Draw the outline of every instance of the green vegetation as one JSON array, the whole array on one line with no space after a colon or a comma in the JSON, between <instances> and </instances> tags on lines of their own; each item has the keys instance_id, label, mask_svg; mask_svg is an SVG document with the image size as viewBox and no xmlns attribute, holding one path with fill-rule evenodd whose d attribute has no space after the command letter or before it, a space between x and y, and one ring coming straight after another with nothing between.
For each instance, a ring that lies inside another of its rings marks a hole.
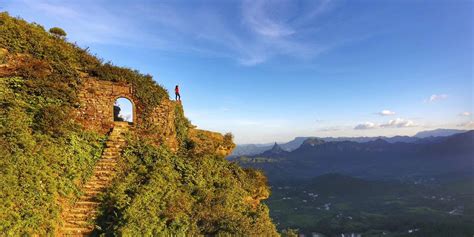
<instances>
[{"instance_id":1,"label":"green vegetation","mask_svg":"<svg viewBox=\"0 0 474 237\"><path fill-rule=\"evenodd\" d=\"M102 80L131 83L134 87L134 96L141 101L140 115L145 117L168 96L167 91L155 83L151 77L130 69L117 67L103 62L77 46L65 41L59 32L46 32L42 26L11 17L6 12L0 14L0 147L0 235L20 236L27 235L54 235L61 223L60 214L62 207L80 194L80 186L89 176L95 163L101 155L105 138L93 132L87 132L73 120L73 112L78 104L77 93L83 77L92 76ZM102 209L104 215L97 221L104 234L111 235L130 235L191 234L276 235L275 227L270 220L267 207L259 201L270 196L266 181L262 173L227 162L223 157L227 149L233 148L232 137L193 129L180 108L175 111L176 130L181 149L177 154L170 152L167 147L155 147L154 143L130 134L129 143L120 162L122 169L109 191L101 197L104 202Z\"/></svg>"},{"instance_id":2,"label":"green vegetation","mask_svg":"<svg viewBox=\"0 0 474 237\"><path fill-rule=\"evenodd\" d=\"M65 37L67 35L65 31L61 28L57 27L52 27L54 28L50 28L49 32L58 37Z\"/></svg>"},{"instance_id":3,"label":"green vegetation","mask_svg":"<svg viewBox=\"0 0 474 237\"><path fill-rule=\"evenodd\" d=\"M45 111L55 111L59 106L48 98L28 94L25 89L26 80L16 77L11 78L0 78L0 138L0 196L0 233L10 235L31 234L35 233L42 235L53 232L58 222L58 216L61 209L60 198L74 196L80 193L77 183L88 178L91 173L94 162L101 156L103 138L95 134L81 131L78 127L68 121L58 122L53 115Z\"/></svg>"},{"instance_id":4,"label":"green vegetation","mask_svg":"<svg viewBox=\"0 0 474 237\"><path fill-rule=\"evenodd\" d=\"M465 187L474 185L471 179L427 185L391 182L369 181L338 175L331 174L318 177L311 181L277 184L273 188L273 194L266 202L270 208L272 217L281 229L290 228L298 228L300 233L309 234L314 232L334 236L344 233L356 233L365 236L406 236L411 229L416 236L471 236L474 232L472 195L474 195L472 188L466 189ZM452 187L461 187L453 191Z\"/></svg>"},{"instance_id":5,"label":"green vegetation","mask_svg":"<svg viewBox=\"0 0 474 237\"><path fill-rule=\"evenodd\" d=\"M182 149L192 148L189 144L190 141L187 139L188 135L188 129L191 125L190 121L184 116L184 111L182 107L180 106L176 106L175 109L175 125L176 133L179 144Z\"/></svg>"},{"instance_id":6,"label":"green vegetation","mask_svg":"<svg viewBox=\"0 0 474 237\"><path fill-rule=\"evenodd\" d=\"M269 218L268 209L265 205L260 204L255 207L246 203L243 197L251 197L259 194L258 187L265 187L266 180L262 174L252 170L245 170L217 156L195 157L184 157L174 154L163 147L155 147L135 138L131 138L129 146L124 152L121 162L122 171L115 181L114 185L104 197L103 215L100 225L106 234L114 233L126 236L151 236L164 233L176 235L189 235L208 234L213 235L230 234L246 236L267 235L276 234L275 230Z\"/></svg>"}]
</instances>

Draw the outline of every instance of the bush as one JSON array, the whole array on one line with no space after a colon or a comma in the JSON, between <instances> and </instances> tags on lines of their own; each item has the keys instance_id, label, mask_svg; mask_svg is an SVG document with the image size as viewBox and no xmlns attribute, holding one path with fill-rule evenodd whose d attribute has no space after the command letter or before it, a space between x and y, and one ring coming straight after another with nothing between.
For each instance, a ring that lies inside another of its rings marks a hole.
<instances>
[{"instance_id":1,"label":"bush","mask_svg":"<svg viewBox=\"0 0 474 237\"><path fill-rule=\"evenodd\" d=\"M54 28L51 28L50 27L49 32L57 37L65 37L67 35L65 31L61 28L57 27L52 27Z\"/></svg>"},{"instance_id":2,"label":"bush","mask_svg":"<svg viewBox=\"0 0 474 237\"><path fill-rule=\"evenodd\" d=\"M69 113L68 108L60 105L51 105L51 104L42 108L35 114L34 119L33 128L35 131L44 133L49 135L53 137L60 137L64 135L68 132L68 126L71 121L68 121L69 117Z\"/></svg>"}]
</instances>

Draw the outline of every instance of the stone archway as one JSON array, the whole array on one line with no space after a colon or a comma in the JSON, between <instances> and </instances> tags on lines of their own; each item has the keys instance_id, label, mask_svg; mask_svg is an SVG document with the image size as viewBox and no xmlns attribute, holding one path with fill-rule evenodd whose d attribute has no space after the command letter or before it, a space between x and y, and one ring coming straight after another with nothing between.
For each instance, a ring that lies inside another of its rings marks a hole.
<instances>
[{"instance_id":1,"label":"stone archway","mask_svg":"<svg viewBox=\"0 0 474 237\"><path fill-rule=\"evenodd\" d=\"M132 113L133 127L138 130L145 131L154 131L151 133L142 133L149 137L152 137L157 143L166 144L173 150L177 150L179 145L176 135L176 128L175 124L176 108L182 107L181 105L164 97L159 105L152 108L146 108L140 99L135 96L133 86L130 84L122 82L115 82L100 80L93 78L82 78L82 86L78 94L78 102L75 106L76 121L83 125L85 129L94 131L103 134L107 134L117 125L114 121L114 103L117 99L122 97L128 99L132 105ZM142 114L145 109L147 109L147 117L145 118Z\"/></svg>"},{"instance_id":2,"label":"stone archway","mask_svg":"<svg viewBox=\"0 0 474 237\"><path fill-rule=\"evenodd\" d=\"M136 121L136 107L134 102L130 97L121 95L120 96L116 96L113 102L112 107L113 105L112 112L113 112L112 117L114 122L127 122L131 124L135 123Z\"/></svg>"},{"instance_id":3,"label":"stone archway","mask_svg":"<svg viewBox=\"0 0 474 237\"><path fill-rule=\"evenodd\" d=\"M84 78L81 90L78 94L79 100L78 108L76 112L78 122L82 123L86 128L97 131L104 134L110 131L111 128L114 127L114 103L119 98L125 98L129 100L132 105L132 120L134 126L141 123L141 119L136 115L139 114L142 107L139 100L134 96L133 87L129 84L121 82L115 82L98 80L91 78Z\"/></svg>"}]
</instances>

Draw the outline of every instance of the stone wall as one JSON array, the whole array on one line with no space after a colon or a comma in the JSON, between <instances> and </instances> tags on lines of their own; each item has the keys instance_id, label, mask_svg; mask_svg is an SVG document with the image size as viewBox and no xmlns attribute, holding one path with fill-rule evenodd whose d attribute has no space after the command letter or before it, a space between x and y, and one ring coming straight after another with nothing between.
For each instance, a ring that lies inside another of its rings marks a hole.
<instances>
[{"instance_id":1,"label":"stone wall","mask_svg":"<svg viewBox=\"0 0 474 237\"><path fill-rule=\"evenodd\" d=\"M177 135L175 123L175 118L176 114L175 112L176 106L182 106L178 103L167 99L164 99L158 107L154 108L150 115L142 120L141 133L142 135L151 138L158 144L164 144L172 150L177 151L179 144L177 139Z\"/></svg>"},{"instance_id":2,"label":"stone wall","mask_svg":"<svg viewBox=\"0 0 474 237\"><path fill-rule=\"evenodd\" d=\"M104 133L108 132L113 126L114 119L113 118L113 107L117 98L123 97L128 99L132 102L133 108L133 122L138 125L140 122L136 115L139 111L141 107L139 102L133 95L133 88L129 85L122 83L117 83L106 81L102 81L91 78L83 79L83 85L78 95L80 104L77 113L77 120L87 128Z\"/></svg>"}]
</instances>

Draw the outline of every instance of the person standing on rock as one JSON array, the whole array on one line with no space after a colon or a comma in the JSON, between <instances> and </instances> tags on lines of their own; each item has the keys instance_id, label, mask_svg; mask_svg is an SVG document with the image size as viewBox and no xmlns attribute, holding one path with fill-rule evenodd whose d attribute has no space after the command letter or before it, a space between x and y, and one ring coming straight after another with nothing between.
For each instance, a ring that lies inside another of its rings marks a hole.
<instances>
[{"instance_id":1,"label":"person standing on rock","mask_svg":"<svg viewBox=\"0 0 474 237\"><path fill-rule=\"evenodd\" d=\"M175 90L175 100L177 101L181 101L181 99L179 91L179 87L180 86L176 85Z\"/></svg>"}]
</instances>

